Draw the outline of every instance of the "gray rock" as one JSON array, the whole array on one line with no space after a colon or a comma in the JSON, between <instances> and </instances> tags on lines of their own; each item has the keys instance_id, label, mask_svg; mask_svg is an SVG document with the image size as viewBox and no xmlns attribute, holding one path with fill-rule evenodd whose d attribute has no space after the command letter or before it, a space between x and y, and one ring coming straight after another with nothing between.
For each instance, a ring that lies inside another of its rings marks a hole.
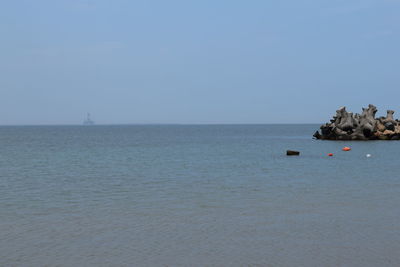
<instances>
[{"instance_id":1,"label":"gray rock","mask_svg":"<svg viewBox=\"0 0 400 267\"><path fill-rule=\"evenodd\" d=\"M386 117L382 117L378 119L374 118L377 112L377 108L370 103L367 108L362 108L362 114L355 114L346 111L346 107L340 107L336 112L336 114L330 122L320 126L321 133L318 131L312 136L317 139L332 140L374 140L378 139L383 140L395 140L400 139L399 132L394 131L400 127L400 121L393 118L394 110L388 110Z\"/></svg>"}]
</instances>

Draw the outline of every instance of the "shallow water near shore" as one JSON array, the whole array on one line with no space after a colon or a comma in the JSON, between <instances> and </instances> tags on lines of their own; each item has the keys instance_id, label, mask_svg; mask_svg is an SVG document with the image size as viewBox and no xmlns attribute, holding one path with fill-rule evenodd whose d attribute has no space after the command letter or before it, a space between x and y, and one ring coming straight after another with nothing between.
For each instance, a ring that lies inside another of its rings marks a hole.
<instances>
[{"instance_id":1,"label":"shallow water near shore","mask_svg":"<svg viewBox=\"0 0 400 267\"><path fill-rule=\"evenodd\" d=\"M319 125L146 125L142 126L52 126L0 127L0 266L398 266L400 262L400 207L400 141L321 141L310 138ZM286 149L300 150L300 156L286 157ZM345 145L353 149L348 152L340 151Z\"/></svg>"}]
</instances>

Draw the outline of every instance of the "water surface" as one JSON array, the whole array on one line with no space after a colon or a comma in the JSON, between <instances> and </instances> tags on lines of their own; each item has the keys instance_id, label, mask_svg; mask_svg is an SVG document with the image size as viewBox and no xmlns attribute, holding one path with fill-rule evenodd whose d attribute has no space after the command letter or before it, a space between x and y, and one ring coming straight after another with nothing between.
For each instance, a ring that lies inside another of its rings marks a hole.
<instances>
[{"instance_id":1,"label":"water surface","mask_svg":"<svg viewBox=\"0 0 400 267\"><path fill-rule=\"evenodd\" d=\"M400 141L343 142L311 140L311 136L319 125L150 125L146 126L76 126L0 127L0 266L398 266L400 262L400 208ZM288 149L301 150L300 157L287 157L284 152ZM344 145L352 147L350 152L340 151ZM334 153L333 158L326 155L330 152Z\"/></svg>"}]
</instances>

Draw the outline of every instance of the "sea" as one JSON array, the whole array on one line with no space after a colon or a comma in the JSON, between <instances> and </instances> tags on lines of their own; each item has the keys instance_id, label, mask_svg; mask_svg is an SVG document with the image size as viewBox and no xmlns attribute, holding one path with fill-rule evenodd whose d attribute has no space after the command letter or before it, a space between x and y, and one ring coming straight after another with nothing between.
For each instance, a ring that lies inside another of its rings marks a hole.
<instances>
[{"instance_id":1,"label":"sea","mask_svg":"<svg viewBox=\"0 0 400 267\"><path fill-rule=\"evenodd\" d=\"M0 126L0 266L400 266L400 141L325 141L312 139L312 135L320 126L316 124L279 125L139 125L85 126ZM300 150L300 156L286 156L286 150ZM351 151L341 151L344 146L350 147Z\"/></svg>"}]
</instances>

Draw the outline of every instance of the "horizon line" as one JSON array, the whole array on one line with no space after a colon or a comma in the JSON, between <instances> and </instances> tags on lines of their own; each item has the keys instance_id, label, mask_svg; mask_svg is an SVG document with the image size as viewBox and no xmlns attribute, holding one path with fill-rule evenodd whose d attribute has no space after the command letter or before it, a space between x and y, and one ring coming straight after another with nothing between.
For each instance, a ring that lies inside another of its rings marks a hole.
<instances>
[{"instance_id":1,"label":"horizon line","mask_svg":"<svg viewBox=\"0 0 400 267\"><path fill-rule=\"evenodd\" d=\"M318 123L308 122L306 123L98 123L93 125L73 124L17 124L0 124L0 127L13 127L22 126L20 127L27 126L82 126L86 127L107 126L152 126L163 125L167 126L169 125L173 126L178 125L186 126L184 125L192 126L199 125L197 126L218 125L303 125L320 124L324 123Z\"/></svg>"}]
</instances>

